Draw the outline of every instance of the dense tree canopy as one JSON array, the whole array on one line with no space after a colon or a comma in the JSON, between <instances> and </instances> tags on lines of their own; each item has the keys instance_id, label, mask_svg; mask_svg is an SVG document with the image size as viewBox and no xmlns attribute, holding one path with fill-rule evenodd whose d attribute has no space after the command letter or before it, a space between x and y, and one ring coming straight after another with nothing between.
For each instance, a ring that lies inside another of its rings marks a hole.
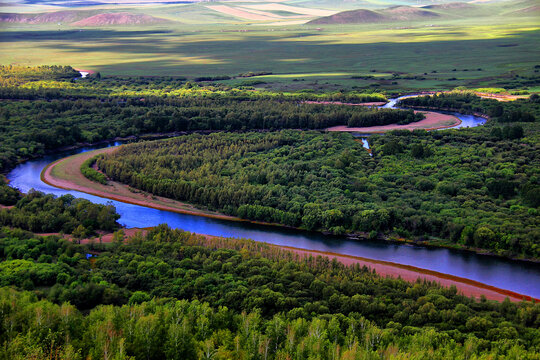
<instances>
[{"instance_id":1,"label":"dense tree canopy","mask_svg":"<svg viewBox=\"0 0 540 360\"><path fill-rule=\"evenodd\" d=\"M370 109L370 110L353 114L349 120L347 125L350 127L362 127L377 126L395 124L403 125L419 121L425 118L425 115L420 112L416 113L412 110L382 109Z\"/></svg>"},{"instance_id":2,"label":"dense tree canopy","mask_svg":"<svg viewBox=\"0 0 540 360\"><path fill-rule=\"evenodd\" d=\"M319 129L336 125L346 125L352 115L369 110L359 106L351 107L317 104L317 101L339 101L346 102L385 101L386 97L377 93L340 92L321 94L301 92L293 93L275 93L234 88L227 86L201 86L173 78L117 78L74 80L75 71L69 67L44 67L32 68L12 66L0 66L0 158L0 171L13 167L18 160L43 155L46 151L81 143L92 143L117 137L138 136L144 134L204 130L233 130L294 128Z\"/></svg>"},{"instance_id":3,"label":"dense tree canopy","mask_svg":"<svg viewBox=\"0 0 540 360\"><path fill-rule=\"evenodd\" d=\"M427 354L436 359L475 354L534 356L539 346L540 307L531 303L475 301L456 294L456 290L421 281L411 284L398 279L382 278L365 268L349 267L322 257L302 259L265 244L242 240L214 238L210 239L161 226L147 233L104 247L97 242L92 245L78 245L53 237L33 237L22 232L4 229L0 234L1 285L34 291L21 293L6 289L0 290L2 358L35 354L41 358L53 351L103 358L105 352L111 352L106 356L133 356L137 359L174 359L205 358L201 353L209 349L220 359L277 359L293 356L299 359L342 359L389 358L389 353L398 353L407 358ZM84 254L100 249L99 256L88 259ZM92 309L83 316L79 311Z\"/></svg>"},{"instance_id":4,"label":"dense tree canopy","mask_svg":"<svg viewBox=\"0 0 540 360\"><path fill-rule=\"evenodd\" d=\"M233 130L237 133L191 134L170 140L127 145L110 157L88 160L82 170L89 178L104 183L108 179L93 168L96 160L108 176L148 191L250 219L268 221L312 229L414 238L488 249L503 255L539 256L539 140L536 120L540 115L538 96L503 104L462 93L406 101L413 106L443 108L488 114L494 120L482 128L427 133L402 131L371 137L372 158L352 135L308 131L271 131L286 128L316 129L353 122L357 127L393 121L412 121L411 111L389 112L331 104L309 104L307 100L354 102L385 100L381 94L304 92L281 94L211 85L203 87L177 78L106 78L74 79L77 73L70 67L46 66L42 67L0 66L0 170L5 171L21 160L65 146L154 132L190 132L204 130ZM58 198L33 191L24 196L6 185L2 176L0 186L0 286L0 359L145 359L321 359L540 359L540 305L529 302L516 303L469 299L450 289L420 279L415 283L379 276L366 267L348 266L323 258L304 258L268 245L247 240L206 237L170 229L164 225L126 239L122 228L114 233L111 244L102 243L100 233L117 229L118 214L111 205L99 205L67 195ZM38 236L31 232L62 232L70 236ZM85 237L92 238L86 246L74 242Z\"/></svg>"},{"instance_id":5,"label":"dense tree canopy","mask_svg":"<svg viewBox=\"0 0 540 360\"><path fill-rule=\"evenodd\" d=\"M71 194L58 197L50 194L46 195L40 192L32 191L16 202L15 206L10 209L0 209L0 225L16 227L40 233L60 232L71 233L77 230L81 238L91 234L96 230L115 230L119 225L115 222L120 218L113 205L105 205L95 204L87 200L74 198Z\"/></svg>"},{"instance_id":6,"label":"dense tree canopy","mask_svg":"<svg viewBox=\"0 0 540 360\"><path fill-rule=\"evenodd\" d=\"M477 130L443 132L399 131L370 138L373 157L369 156L359 141L349 134L291 131L261 133L194 135L182 136L174 139L125 145L113 154L98 161L99 167L113 179L154 194L189 202L240 217L312 229L328 230L335 233L372 231L406 237L439 237L464 246L490 249L501 254L520 254L531 257L540 257L539 217L535 206L540 183L535 175L539 166L539 144L531 140L505 140L489 136ZM478 235L484 228L489 230L489 236Z\"/></svg>"}]
</instances>

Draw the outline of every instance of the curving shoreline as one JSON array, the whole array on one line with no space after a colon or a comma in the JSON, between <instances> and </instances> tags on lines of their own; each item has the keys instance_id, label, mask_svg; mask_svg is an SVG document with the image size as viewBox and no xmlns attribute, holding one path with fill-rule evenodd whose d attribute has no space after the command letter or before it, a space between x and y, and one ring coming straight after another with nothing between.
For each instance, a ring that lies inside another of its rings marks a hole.
<instances>
[{"instance_id":1,"label":"curving shoreline","mask_svg":"<svg viewBox=\"0 0 540 360\"><path fill-rule=\"evenodd\" d=\"M394 124L380 126L364 127L349 127L345 125L334 126L326 129L326 131L355 132L374 134L383 133L394 130L425 130L427 131L445 129L454 127L460 125L463 121L455 116L435 112L425 111L421 111L426 117L422 120L404 125ZM415 110L415 113L420 112Z\"/></svg>"},{"instance_id":2,"label":"curving shoreline","mask_svg":"<svg viewBox=\"0 0 540 360\"><path fill-rule=\"evenodd\" d=\"M133 193L127 185L111 182L113 185L104 185L87 180L80 172L80 165L87 159L99 154L114 152L118 147L109 147L75 155L55 161L44 168L41 174L41 180L50 185L69 190L74 190L127 203L168 211L220 219L244 222L251 221L221 214L197 209L190 205L173 200L150 195L141 192ZM301 256L326 256L348 265L357 264L374 269L377 273L383 276L399 277L410 282L414 282L419 278L437 282L446 287L454 285L462 293L467 296L479 297L484 295L487 299L501 301L508 297L513 301L529 300L540 301L531 297L495 287L472 280L403 264L348 255L304 249L287 246L270 245L276 246L284 250L291 251ZM62 178L55 176L59 169L62 173ZM115 195L112 191L119 191Z\"/></svg>"},{"instance_id":3,"label":"curving shoreline","mask_svg":"<svg viewBox=\"0 0 540 360\"><path fill-rule=\"evenodd\" d=\"M119 148L116 146L85 152L60 159L46 166L41 173L40 177L43 182L52 186L68 190L73 190L104 198L115 200L126 203L144 206L162 210L226 220L241 221L245 220L227 215L206 211L195 208L191 205L174 200L169 199L140 192L134 192L130 190L129 186L114 182L108 182L113 185L103 185L92 181L86 178L80 171L80 167L83 162L88 159L99 154L108 154ZM59 177L53 173L62 167L62 177Z\"/></svg>"},{"instance_id":4,"label":"curving shoreline","mask_svg":"<svg viewBox=\"0 0 540 360\"><path fill-rule=\"evenodd\" d=\"M503 301L508 297L512 302L529 301L540 302L540 299L499 288L473 280L443 273L388 261L378 260L357 256L314 250L309 250L290 246L269 244L268 245L297 255L301 258L313 256L314 257L322 256L331 260L335 259L347 266L351 266L355 265L367 267L383 277L400 278L408 282L413 283L420 279L436 282L445 287L455 286L459 293L465 296L478 299L484 296L487 300ZM126 238L128 238L140 232L144 235L150 228L131 228L129 229L124 229ZM106 243L112 242L113 234L108 233L101 236L101 242ZM86 244L95 243L96 239L85 239L80 242ZM196 234L208 238L218 238L218 236L203 234ZM53 235L59 235L55 233L49 234L38 234L42 236Z\"/></svg>"},{"instance_id":5,"label":"curving shoreline","mask_svg":"<svg viewBox=\"0 0 540 360\"><path fill-rule=\"evenodd\" d=\"M278 246L282 249L293 252L302 256L324 256L330 259L334 259L346 265L355 265L366 266L371 269L376 271L380 276L389 276L395 278L399 277L406 281L414 283L418 279L425 279L429 281L434 281L445 287L456 286L459 292L466 296L471 297L479 298L483 296L490 300L502 301L507 297L514 302L518 302L524 300L529 301L540 302L540 299L499 288L473 280L461 277L430 270L388 261L371 259L362 257L315 250L308 250L287 246Z\"/></svg>"},{"instance_id":6,"label":"curving shoreline","mask_svg":"<svg viewBox=\"0 0 540 360\"><path fill-rule=\"evenodd\" d=\"M40 175L40 179L48 185L67 190L73 190L107 199L115 200L120 202L183 214L205 217L215 219L248 223L285 228L293 228L282 224L273 223L244 219L216 212L204 210L180 201L158 196L134 189L127 185L118 182L110 181L105 185L87 179L80 171L80 167L85 160L97 155L110 153L118 148L118 146L113 146L69 156L50 163L43 169ZM60 174L54 174L57 167L68 164L62 170L62 177L58 176Z\"/></svg>"}]
</instances>

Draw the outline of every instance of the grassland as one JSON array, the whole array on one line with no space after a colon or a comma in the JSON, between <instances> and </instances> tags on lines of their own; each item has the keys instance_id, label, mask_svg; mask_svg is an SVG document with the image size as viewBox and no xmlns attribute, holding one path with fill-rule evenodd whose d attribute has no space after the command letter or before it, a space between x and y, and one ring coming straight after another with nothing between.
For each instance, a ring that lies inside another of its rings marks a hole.
<instances>
[{"instance_id":1,"label":"grassland","mask_svg":"<svg viewBox=\"0 0 540 360\"><path fill-rule=\"evenodd\" d=\"M278 25L275 20L290 21L290 16L283 13L286 6L306 8L305 13L316 10L316 5L291 1L271 6L254 3L235 3L230 6L275 13L271 22L248 20L217 12L201 4L136 7L119 6L107 10L146 14L171 21L164 24L86 27L82 28L68 24L48 23L38 24L4 23L0 38L0 45L5 50L0 55L0 64L42 65L45 59L51 63L98 71L103 75L149 76L156 75L193 77L226 75L231 76L250 71L266 71L274 74L255 79L265 83L257 86L283 90L303 89L378 88L387 90L428 88L445 89L461 86L518 88L536 86L538 82L537 64L540 57L540 31L536 14L517 11L530 5L530 1L507 2L475 6L474 11L438 10L439 18L375 24L335 25ZM327 6L320 5L319 11L329 11ZM241 81L228 80L235 85Z\"/></svg>"}]
</instances>

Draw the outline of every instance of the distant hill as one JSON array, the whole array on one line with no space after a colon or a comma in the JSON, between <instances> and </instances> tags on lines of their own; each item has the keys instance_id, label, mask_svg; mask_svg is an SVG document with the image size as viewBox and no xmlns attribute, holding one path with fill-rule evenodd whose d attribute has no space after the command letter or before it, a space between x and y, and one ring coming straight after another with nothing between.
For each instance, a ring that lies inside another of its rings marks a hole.
<instances>
[{"instance_id":1,"label":"distant hill","mask_svg":"<svg viewBox=\"0 0 540 360\"><path fill-rule=\"evenodd\" d=\"M169 22L169 20L154 17L149 15L135 14L126 12L110 13L98 13L95 11L77 11L68 10L64 11L36 14L0 13L0 22L15 23L37 24L56 23L62 23L80 27L93 26L126 25L149 24Z\"/></svg>"},{"instance_id":2,"label":"distant hill","mask_svg":"<svg viewBox=\"0 0 540 360\"><path fill-rule=\"evenodd\" d=\"M513 11L508 13L508 15L523 15L538 16L540 13L540 5L533 5L528 7L527 7Z\"/></svg>"},{"instance_id":3,"label":"distant hill","mask_svg":"<svg viewBox=\"0 0 540 360\"><path fill-rule=\"evenodd\" d=\"M430 18L435 18L441 16L431 11L419 8L407 6L395 6L397 7L392 7L379 11L388 17L392 21L406 21L423 19Z\"/></svg>"},{"instance_id":4,"label":"distant hill","mask_svg":"<svg viewBox=\"0 0 540 360\"><path fill-rule=\"evenodd\" d=\"M353 10L341 12L333 15L319 18L308 22L308 24L344 24L367 23L375 23L389 21L386 17L374 11L362 9L357 10Z\"/></svg>"},{"instance_id":5,"label":"distant hill","mask_svg":"<svg viewBox=\"0 0 540 360\"><path fill-rule=\"evenodd\" d=\"M0 13L0 22L19 23L35 24L56 23L70 23L79 20L85 16L89 16L95 14L94 10L89 14L84 12L78 11L67 10L65 11L51 12L47 13L33 14L2 13Z\"/></svg>"},{"instance_id":6,"label":"distant hill","mask_svg":"<svg viewBox=\"0 0 540 360\"><path fill-rule=\"evenodd\" d=\"M307 23L310 24L317 25L330 24L350 24L373 23L404 21L408 21L433 18L439 17L440 15L434 12L420 8L405 6L397 6L375 11L363 9L345 11L329 16L316 19Z\"/></svg>"},{"instance_id":7,"label":"distant hill","mask_svg":"<svg viewBox=\"0 0 540 360\"><path fill-rule=\"evenodd\" d=\"M442 4L430 5L422 6L423 9L437 10L458 9L469 9L474 8L476 7L471 4L470 4L462 2L454 2L450 3Z\"/></svg>"},{"instance_id":8,"label":"distant hill","mask_svg":"<svg viewBox=\"0 0 540 360\"><path fill-rule=\"evenodd\" d=\"M71 25L76 26L96 26L119 25L125 25L148 24L168 22L169 20L158 18L148 15L137 14L133 14L125 12L118 13L108 13L98 14L78 21L71 24Z\"/></svg>"}]
</instances>

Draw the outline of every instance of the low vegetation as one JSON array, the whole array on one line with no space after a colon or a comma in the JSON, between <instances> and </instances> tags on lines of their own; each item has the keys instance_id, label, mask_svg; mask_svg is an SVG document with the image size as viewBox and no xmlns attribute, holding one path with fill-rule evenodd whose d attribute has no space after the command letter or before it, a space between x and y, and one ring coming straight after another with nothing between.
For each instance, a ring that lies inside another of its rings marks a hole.
<instances>
[{"instance_id":1,"label":"low vegetation","mask_svg":"<svg viewBox=\"0 0 540 360\"><path fill-rule=\"evenodd\" d=\"M103 184L107 184L107 180L106 176L102 173L94 169L93 167L96 162L99 156L95 156L97 157L90 158L84 161L81 165L80 170L83 175L90 180Z\"/></svg>"}]
</instances>

